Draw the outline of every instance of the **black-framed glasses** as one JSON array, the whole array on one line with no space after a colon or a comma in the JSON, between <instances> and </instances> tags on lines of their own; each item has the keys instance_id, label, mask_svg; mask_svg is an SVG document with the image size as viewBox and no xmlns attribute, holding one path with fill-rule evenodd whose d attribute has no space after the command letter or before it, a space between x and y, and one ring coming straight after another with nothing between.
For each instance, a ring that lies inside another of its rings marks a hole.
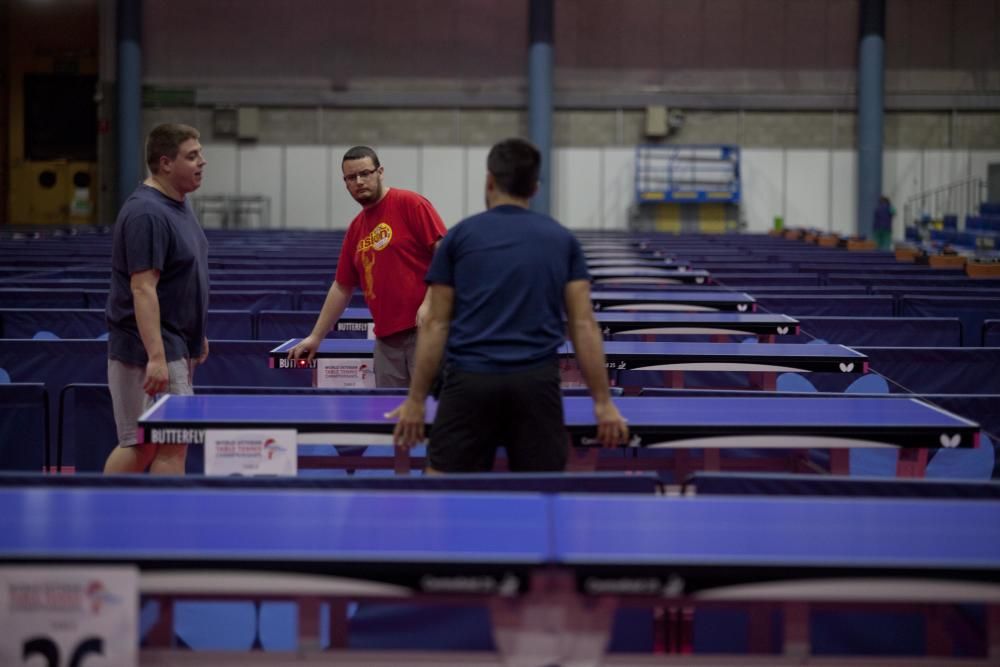
<instances>
[{"instance_id":1,"label":"black-framed glasses","mask_svg":"<svg viewBox=\"0 0 1000 667\"><path fill-rule=\"evenodd\" d=\"M345 183L350 183L356 181L359 176L362 180L366 180L378 171L377 167L376 169L364 169L352 174L344 175L343 179Z\"/></svg>"}]
</instances>

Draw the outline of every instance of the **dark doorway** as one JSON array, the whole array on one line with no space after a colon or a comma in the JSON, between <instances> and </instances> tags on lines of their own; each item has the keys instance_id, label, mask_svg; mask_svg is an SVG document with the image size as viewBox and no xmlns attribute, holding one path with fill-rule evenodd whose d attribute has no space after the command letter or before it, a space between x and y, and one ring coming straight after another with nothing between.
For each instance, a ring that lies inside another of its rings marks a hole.
<instances>
[{"instance_id":1,"label":"dark doorway","mask_svg":"<svg viewBox=\"0 0 1000 667\"><path fill-rule=\"evenodd\" d=\"M97 76L69 74L29 74L24 76L25 121L25 158L29 161L42 161L58 159L93 162L97 160L97 113L94 99Z\"/></svg>"}]
</instances>

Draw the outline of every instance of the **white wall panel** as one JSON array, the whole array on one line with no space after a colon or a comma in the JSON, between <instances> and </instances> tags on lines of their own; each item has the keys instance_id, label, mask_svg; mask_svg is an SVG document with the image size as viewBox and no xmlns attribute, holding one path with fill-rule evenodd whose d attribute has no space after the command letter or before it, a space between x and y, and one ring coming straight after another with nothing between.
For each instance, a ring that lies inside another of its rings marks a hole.
<instances>
[{"instance_id":1,"label":"white wall panel","mask_svg":"<svg viewBox=\"0 0 1000 667\"><path fill-rule=\"evenodd\" d=\"M924 189L928 190L948 185L969 176L969 152L965 150L928 150L923 152Z\"/></svg>"},{"instance_id":2,"label":"white wall panel","mask_svg":"<svg viewBox=\"0 0 1000 667\"><path fill-rule=\"evenodd\" d=\"M237 150L234 144L213 143L203 145L203 152L207 163L204 172L203 183L195 195L201 194L206 195L231 194L237 192L237 182L239 168Z\"/></svg>"},{"instance_id":3,"label":"white wall panel","mask_svg":"<svg viewBox=\"0 0 1000 667\"><path fill-rule=\"evenodd\" d=\"M791 226L827 230L830 221L829 180L829 150L787 150L785 155L786 163L785 193L786 205L786 224Z\"/></svg>"},{"instance_id":4,"label":"white wall panel","mask_svg":"<svg viewBox=\"0 0 1000 667\"><path fill-rule=\"evenodd\" d=\"M419 147L383 147L375 149L385 170L383 177L386 185L419 192L421 185L420 180Z\"/></svg>"},{"instance_id":5,"label":"white wall panel","mask_svg":"<svg viewBox=\"0 0 1000 667\"><path fill-rule=\"evenodd\" d=\"M601 150L593 148L564 148L553 150L552 155L553 162L550 176L552 180L550 195L551 214L565 226L572 229L600 229L607 226L603 219L604 201L604 194L601 170Z\"/></svg>"},{"instance_id":6,"label":"white wall panel","mask_svg":"<svg viewBox=\"0 0 1000 667\"><path fill-rule=\"evenodd\" d=\"M271 197L271 226L344 229L360 210L342 183L341 157L348 146L237 146L226 143L206 144L207 169L205 181L198 194L261 194ZM788 226L809 226L844 234L855 234L857 172L855 151L748 149L742 150L743 216L751 233L771 230L774 216L783 215ZM634 196L634 150L630 148L566 148L553 151L551 203L554 216L572 229L625 229ZM449 227L468 215L484 211L483 191L488 147L425 146L379 148L387 185L419 191L431 200ZM903 206L911 196L931 188L953 183L970 175L985 178L988 163L1000 162L1000 151L910 151L885 151L883 163L883 189L898 210L893 233L898 239L903 234Z\"/></svg>"},{"instance_id":7,"label":"white wall panel","mask_svg":"<svg viewBox=\"0 0 1000 667\"><path fill-rule=\"evenodd\" d=\"M331 229L345 230L360 210L360 206L356 203L349 193L343 181L342 159L344 154L350 147L346 145L331 145L330 150L330 211ZM380 154L380 163L383 158Z\"/></svg>"},{"instance_id":8,"label":"white wall panel","mask_svg":"<svg viewBox=\"0 0 1000 667\"><path fill-rule=\"evenodd\" d=\"M464 164L465 150L460 147L423 147L419 151L421 180L420 193L432 203L442 218L446 226L451 227L463 218L467 176Z\"/></svg>"},{"instance_id":9,"label":"white wall panel","mask_svg":"<svg viewBox=\"0 0 1000 667\"><path fill-rule=\"evenodd\" d=\"M784 156L782 150L760 149L743 149L741 153L741 177L743 196L743 215L747 223L747 232L762 232L773 229L773 218L784 214Z\"/></svg>"},{"instance_id":10,"label":"white wall panel","mask_svg":"<svg viewBox=\"0 0 1000 667\"><path fill-rule=\"evenodd\" d=\"M485 195L486 163L489 147L473 147L465 148L465 192L463 218L485 211Z\"/></svg>"},{"instance_id":11,"label":"white wall panel","mask_svg":"<svg viewBox=\"0 0 1000 667\"><path fill-rule=\"evenodd\" d=\"M239 149L239 172L238 193L245 195L262 195L270 198L270 227L275 228L284 226L284 148L279 146L246 146Z\"/></svg>"},{"instance_id":12,"label":"white wall panel","mask_svg":"<svg viewBox=\"0 0 1000 667\"><path fill-rule=\"evenodd\" d=\"M970 162L971 176L982 179L986 183L988 172L988 165L993 164L1000 164L1000 151L970 151Z\"/></svg>"},{"instance_id":13,"label":"white wall panel","mask_svg":"<svg viewBox=\"0 0 1000 667\"><path fill-rule=\"evenodd\" d=\"M630 148L605 148L602 153L602 190L604 194L601 218L605 229L627 229L628 213L635 200L634 172L635 166L635 150Z\"/></svg>"},{"instance_id":14,"label":"white wall panel","mask_svg":"<svg viewBox=\"0 0 1000 667\"><path fill-rule=\"evenodd\" d=\"M334 184L328 171L329 164L327 147L313 147L289 146L286 150L285 190L286 194L284 221L287 228L328 229L330 223L328 191Z\"/></svg>"},{"instance_id":15,"label":"white wall panel","mask_svg":"<svg viewBox=\"0 0 1000 667\"><path fill-rule=\"evenodd\" d=\"M853 235L857 233L856 216L857 179L856 152L849 150L833 150L831 188L831 232L842 235Z\"/></svg>"},{"instance_id":16,"label":"white wall panel","mask_svg":"<svg viewBox=\"0 0 1000 667\"><path fill-rule=\"evenodd\" d=\"M904 217L904 208L907 201L922 191L922 180L921 157L920 151L895 150L885 152L883 158L883 194L889 198L896 212L893 222L893 239L900 239L904 238L904 227L907 222Z\"/></svg>"}]
</instances>

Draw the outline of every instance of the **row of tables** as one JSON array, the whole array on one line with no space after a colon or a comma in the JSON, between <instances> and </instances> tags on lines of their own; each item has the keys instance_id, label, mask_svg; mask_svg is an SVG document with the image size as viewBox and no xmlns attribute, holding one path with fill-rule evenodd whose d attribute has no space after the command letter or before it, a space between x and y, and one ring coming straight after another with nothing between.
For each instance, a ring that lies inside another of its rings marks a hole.
<instances>
[{"instance_id":1,"label":"row of tables","mask_svg":"<svg viewBox=\"0 0 1000 667\"><path fill-rule=\"evenodd\" d=\"M470 491L460 478L444 477L438 490L391 488L418 478L382 479L380 489L330 489L306 487L307 479L292 479L279 489L256 488L252 480L195 480L192 489L115 479L56 485L0 486L0 563L134 567L140 594L161 603L161 618L148 637L149 646L171 646L173 604L182 600L233 598L297 601L299 653L319 649L319 603L332 603L328 629L333 648L346 648L346 601L488 604L498 656L346 654L350 664L589 665L704 664L703 656L603 656L617 610L627 607L680 611L696 606L766 604L752 625L767 644L771 610L781 610L781 655L757 656L769 664L822 663L810 653L809 603L939 605L969 603L986 605L987 653L977 664L994 664L1000 657L1000 510L997 501L905 498L671 496L564 493L573 476L562 476L549 492ZM978 446L978 425L918 400L908 398L763 396L622 396L614 398L634 434L625 452L704 449L708 467L717 467L720 448L830 448L832 470L846 472L849 447L900 448L900 474L920 474L928 448ZM756 335L769 344L683 343L605 341L609 368L669 373L676 386L685 373L722 370L774 375L781 372L826 372L859 375L869 371L865 357L844 346L779 344L776 337L798 331L795 319L755 312L753 297L716 290L706 283L686 289L595 290L595 313L605 334ZM345 394L165 396L139 419L144 442L194 442L216 428L295 429L301 467L324 466L345 453L337 441L361 447L385 442L395 424L383 417L402 397ZM578 451L595 462L591 399L565 395L566 426ZM655 271L668 254L603 242L585 245L591 262L638 262ZM143 664L230 664L230 655L163 652L145 649ZM336 359L371 355L371 340L327 339L319 358ZM307 372L285 362L291 340L267 354L275 372ZM370 313L351 310L342 321L350 332L368 326ZM755 664L756 657L715 658L713 664ZM269 662L295 665L303 656L270 654ZM912 664L913 658L885 658L879 664ZM559 351L564 361L573 355L568 344ZM436 405L429 400L427 418L432 422ZM411 465L396 459L397 473Z\"/></svg>"},{"instance_id":2,"label":"row of tables","mask_svg":"<svg viewBox=\"0 0 1000 667\"><path fill-rule=\"evenodd\" d=\"M718 470L721 449L754 447L805 449L811 446L831 449L831 470L847 472L849 447L874 446L913 449L899 458L898 472L921 476L928 447L976 447L976 424L917 400L871 398L828 401L787 397L699 398L627 396L615 399L635 434L631 448L667 447L679 450L707 447L704 464ZM592 294L596 318L605 335L634 334L641 336L703 334L715 340L734 335L753 335L769 343L605 341L604 349L612 382L619 384L622 371L648 371L662 374L668 387L684 388L686 372L746 373L760 389L774 389L778 374L820 372L859 376L869 371L866 356L839 344L776 344L782 335L799 333L798 322L788 316L754 312L756 303L750 295L725 291L711 286L663 291L644 287L630 290L595 290ZM210 397L168 397L140 419L141 433L150 442L163 442L168 434L202 434L205 428L297 428L301 445L299 464L306 468L350 461L328 449L314 449L334 434L354 444L385 444L394 424L382 417L399 398L336 396ZM374 341L354 338L324 339L313 361L288 359L288 352L300 339L292 339L269 351L268 364L277 371L313 370L327 360L371 359ZM618 276L664 272L656 265L685 267L684 262L654 252L624 249L619 243L585 247L589 261L601 264L593 271L614 270ZM586 448L593 410L588 398L567 397L564 402L567 425L575 445ZM371 316L367 308L349 308L336 326L343 333L371 331ZM568 342L558 352L566 377L572 377L573 348ZM419 460L410 461L395 451L392 464L398 472L408 472ZM588 465L597 465L594 450L577 457Z\"/></svg>"}]
</instances>

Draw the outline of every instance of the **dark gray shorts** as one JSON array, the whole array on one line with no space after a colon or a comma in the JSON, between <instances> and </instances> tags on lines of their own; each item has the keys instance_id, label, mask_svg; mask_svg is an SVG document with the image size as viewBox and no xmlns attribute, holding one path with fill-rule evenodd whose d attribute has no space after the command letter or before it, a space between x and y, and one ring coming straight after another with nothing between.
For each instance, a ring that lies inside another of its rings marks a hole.
<instances>
[{"instance_id":1,"label":"dark gray shorts","mask_svg":"<svg viewBox=\"0 0 1000 667\"><path fill-rule=\"evenodd\" d=\"M376 339L374 350L374 366L376 387L408 387L415 368L417 329L413 328L384 337Z\"/></svg>"},{"instance_id":2,"label":"dark gray shorts","mask_svg":"<svg viewBox=\"0 0 1000 667\"><path fill-rule=\"evenodd\" d=\"M113 406L118 438L118 446L126 447L135 445L137 424L139 416L152 405L157 397L150 397L143 389L145 377L145 366L137 366L109 358L108 365L108 380ZM169 384L167 394L192 395L192 366L190 360L182 359L168 363Z\"/></svg>"},{"instance_id":3,"label":"dark gray shorts","mask_svg":"<svg viewBox=\"0 0 1000 667\"><path fill-rule=\"evenodd\" d=\"M559 368L555 362L542 367L515 373L471 373L450 369L446 371L435 420L431 430L427 452L429 466L439 472L483 472L492 470L497 448L503 446L506 450L511 472L547 472L565 470L569 443L564 424Z\"/></svg>"}]
</instances>

